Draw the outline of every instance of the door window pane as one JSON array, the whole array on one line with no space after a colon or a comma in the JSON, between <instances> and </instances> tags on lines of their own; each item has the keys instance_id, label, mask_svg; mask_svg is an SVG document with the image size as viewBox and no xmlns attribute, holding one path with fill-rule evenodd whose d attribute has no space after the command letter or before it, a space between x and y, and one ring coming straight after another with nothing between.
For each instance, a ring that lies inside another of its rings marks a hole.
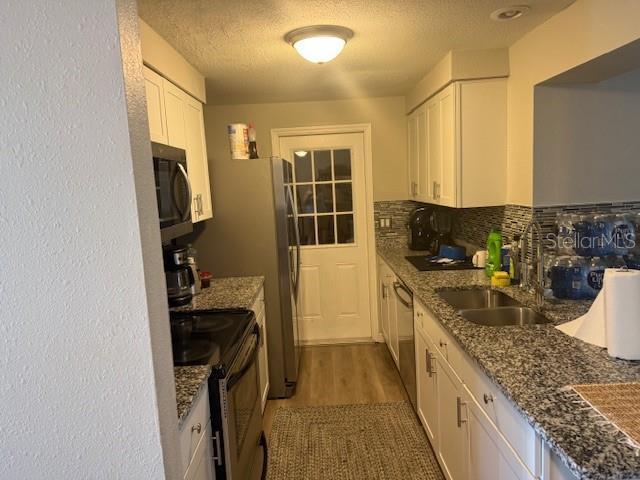
<instances>
[{"instance_id":1,"label":"door window pane","mask_svg":"<svg viewBox=\"0 0 640 480\"><path fill-rule=\"evenodd\" d=\"M352 185L349 181L349 183L335 183L336 203L336 211L340 212L353 211L352 196Z\"/></svg>"},{"instance_id":2,"label":"door window pane","mask_svg":"<svg viewBox=\"0 0 640 480\"><path fill-rule=\"evenodd\" d=\"M309 216L307 217L299 217L298 219L300 234L300 245L316 245L315 225L313 216Z\"/></svg>"},{"instance_id":3,"label":"door window pane","mask_svg":"<svg viewBox=\"0 0 640 480\"><path fill-rule=\"evenodd\" d=\"M318 244L331 244L335 243L334 228L334 216L332 215L317 216L318 230Z\"/></svg>"},{"instance_id":4,"label":"door window pane","mask_svg":"<svg viewBox=\"0 0 640 480\"><path fill-rule=\"evenodd\" d=\"M312 182L312 177L311 154L307 151L305 156L298 153L294 153L295 169L295 179L297 183ZM302 150L297 152L302 152Z\"/></svg>"},{"instance_id":5,"label":"door window pane","mask_svg":"<svg viewBox=\"0 0 640 480\"><path fill-rule=\"evenodd\" d=\"M314 213L314 204L313 189L313 185L309 184L305 185L296 185L296 193L298 209L298 213L302 214L307 213Z\"/></svg>"},{"instance_id":6,"label":"door window pane","mask_svg":"<svg viewBox=\"0 0 640 480\"><path fill-rule=\"evenodd\" d=\"M354 233L353 214L347 214L345 215L337 215L337 239L339 244L354 243Z\"/></svg>"},{"instance_id":7,"label":"door window pane","mask_svg":"<svg viewBox=\"0 0 640 480\"><path fill-rule=\"evenodd\" d=\"M351 180L351 151L347 149L342 149L340 150L334 150L334 164L335 180Z\"/></svg>"},{"instance_id":8,"label":"door window pane","mask_svg":"<svg viewBox=\"0 0 640 480\"><path fill-rule=\"evenodd\" d=\"M333 203L333 191L332 184L316 184L316 200L317 210L319 213L328 212L334 212Z\"/></svg>"},{"instance_id":9,"label":"door window pane","mask_svg":"<svg viewBox=\"0 0 640 480\"><path fill-rule=\"evenodd\" d=\"M331 150L323 150L321 151L314 151L315 179L316 182L321 181L332 181L331 154Z\"/></svg>"}]
</instances>

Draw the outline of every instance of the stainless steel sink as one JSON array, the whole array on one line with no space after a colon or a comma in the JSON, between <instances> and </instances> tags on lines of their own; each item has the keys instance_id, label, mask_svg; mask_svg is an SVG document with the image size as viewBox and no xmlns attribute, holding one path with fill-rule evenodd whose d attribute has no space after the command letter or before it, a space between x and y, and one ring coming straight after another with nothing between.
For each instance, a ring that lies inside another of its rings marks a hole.
<instances>
[{"instance_id":1,"label":"stainless steel sink","mask_svg":"<svg viewBox=\"0 0 640 480\"><path fill-rule=\"evenodd\" d=\"M528 307L512 307L504 307L480 309L464 309L459 312L462 317L467 320L476 324L486 326L519 326L549 323L550 322L547 318Z\"/></svg>"},{"instance_id":2,"label":"stainless steel sink","mask_svg":"<svg viewBox=\"0 0 640 480\"><path fill-rule=\"evenodd\" d=\"M471 289L467 290L445 290L438 293L448 303L458 310L469 309L481 309L511 306L521 306L521 303L501 292L496 290L486 289Z\"/></svg>"}]
</instances>

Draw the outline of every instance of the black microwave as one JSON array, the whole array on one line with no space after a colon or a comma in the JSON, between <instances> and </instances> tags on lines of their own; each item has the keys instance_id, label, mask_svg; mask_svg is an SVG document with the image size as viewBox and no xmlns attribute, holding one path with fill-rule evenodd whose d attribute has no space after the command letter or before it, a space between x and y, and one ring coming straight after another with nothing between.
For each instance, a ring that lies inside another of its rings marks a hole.
<instances>
[{"instance_id":1,"label":"black microwave","mask_svg":"<svg viewBox=\"0 0 640 480\"><path fill-rule=\"evenodd\" d=\"M181 149L157 143L152 142L152 151L156 192L162 243L189 233L193 230L191 218L192 192L187 171L186 152Z\"/></svg>"}]
</instances>

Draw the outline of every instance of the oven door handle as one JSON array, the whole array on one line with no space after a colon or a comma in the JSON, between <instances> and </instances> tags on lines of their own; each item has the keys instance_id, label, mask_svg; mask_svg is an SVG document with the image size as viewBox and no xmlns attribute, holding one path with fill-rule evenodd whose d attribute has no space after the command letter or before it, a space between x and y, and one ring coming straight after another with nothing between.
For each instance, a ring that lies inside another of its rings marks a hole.
<instances>
[{"instance_id":1,"label":"oven door handle","mask_svg":"<svg viewBox=\"0 0 640 480\"><path fill-rule=\"evenodd\" d=\"M257 356L258 352L259 338L259 331L254 330L253 337L249 349L241 363L242 365L236 373L231 374L227 382L227 390L231 390L236 383L244 376L253 365Z\"/></svg>"}]
</instances>

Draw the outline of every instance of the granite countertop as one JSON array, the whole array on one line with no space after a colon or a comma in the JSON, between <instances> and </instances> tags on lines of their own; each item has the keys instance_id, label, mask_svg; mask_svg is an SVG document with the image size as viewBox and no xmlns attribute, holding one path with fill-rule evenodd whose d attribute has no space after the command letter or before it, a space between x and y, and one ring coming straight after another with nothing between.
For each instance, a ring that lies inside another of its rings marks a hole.
<instances>
[{"instance_id":1,"label":"granite countertop","mask_svg":"<svg viewBox=\"0 0 640 480\"><path fill-rule=\"evenodd\" d=\"M548 301L542 309L536 309L533 296L515 287L499 287L498 289L547 316L553 323L545 325L497 327L480 326L465 320L436 293L441 289L489 287L489 282L481 270L438 272L419 272L403 257L416 254L397 242L381 242L377 246L378 253L421 302L432 311L444 327L513 404L520 413L564 463L578 478L594 480L607 479L631 479L640 477L640 459L632 448L619 443L619 437L607 430L578 405L572 403L560 389L568 385L590 383L636 382L640 380L640 363L614 359L608 356L606 350L566 335L553 327L580 316L588 310L591 302L581 301Z\"/></svg>"},{"instance_id":2,"label":"granite countertop","mask_svg":"<svg viewBox=\"0 0 640 480\"><path fill-rule=\"evenodd\" d=\"M264 284L264 277L258 276L238 277L216 278L212 279L210 287L201 291L188 305L170 309L174 311L190 311L220 309L251 308ZM211 366L205 365L203 366L184 366L174 367L176 394L179 428L181 428L184 421L189 414L193 405L196 401L209 377L211 370Z\"/></svg>"},{"instance_id":3,"label":"granite countertop","mask_svg":"<svg viewBox=\"0 0 640 480\"><path fill-rule=\"evenodd\" d=\"M190 311L216 309L227 309L242 308L249 309L253 304L260 290L264 283L264 277L260 276L248 276L246 277L237 277L215 278L211 280L210 287L201 291L188 305L172 308L171 311Z\"/></svg>"}]
</instances>

